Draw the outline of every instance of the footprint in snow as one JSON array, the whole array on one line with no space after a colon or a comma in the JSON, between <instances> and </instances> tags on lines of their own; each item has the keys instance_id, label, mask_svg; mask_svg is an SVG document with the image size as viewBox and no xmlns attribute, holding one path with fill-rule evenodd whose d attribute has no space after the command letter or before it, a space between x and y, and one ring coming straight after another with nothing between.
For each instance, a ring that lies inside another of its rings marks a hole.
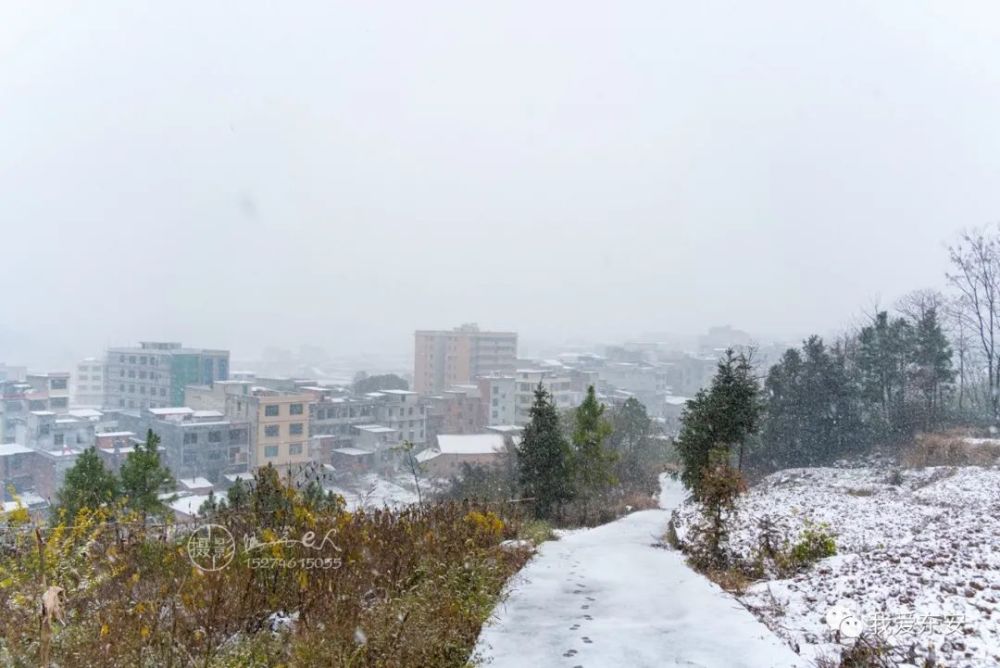
<instances>
[{"instance_id":1,"label":"footprint in snow","mask_svg":"<svg viewBox=\"0 0 1000 668\"><path fill-rule=\"evenodd\" d=\"M592 615L586 614L584 616L583 614L583 619L587 620L588 621L592 621L593 619Z\"/></svg>"},{"instance_id":2,"label":"footprint in snow","mask_svg":"<svg viewBox=\"0 0 1000 668\"><path fill-rule=\"evenodd\" d=\"M594 597L592 597L588 596L587 598L586 596L586 600L593 602L596 600Z\"/></svg>"},{"instance_id":3,"label":"footprint in snow","mask_svg":"<svg viewBox=\"0 0 1000 668\"><path fill-rule=\"evenodd\" d=\"M582 605L581 608L583 610L587 610L591 607L588 605Z\"/></svg>"},{"instance_id":4,"label":"footprint in snow","mask_svg":"<svg viewBox=\"0 0 1000 668\"><path fill-rule=\"evenodd\" d=\"M587 644L591 644L593 643L592 639L586 636L585 636L581 638L582 641Z\"/></svg>"},{"instance_id":5,"label":"footprint in snow","mask_svg":"<svg viewBox=\"0 0 1000 668\"><path fill-rule=\"evenodd\" d=\"M574 649L571 649L563 653L564 658L565 657L571 657L575 656L578 652Z\"/></svg>"},{"instance_id":6,"label":"footprint in snow","mask_svg":"<svg viewBox=\"0 0 1000 668\"><path fill-rule=\"evenodd\" d=\"M578 630L582 627L581 626L580 624L575 624L569 628L572 631Z\"/></svg>"},{"instance_id":7,"label":"footprint in snow","mask_svg":"<svg viewBox=\"0 0 1000 668\"><path fill-rule=\"evenodd\" d=\"M574 594L579 594L583 593L583 591L579 589L577 589L572 592Z\"/></svg>"}]
</instances>

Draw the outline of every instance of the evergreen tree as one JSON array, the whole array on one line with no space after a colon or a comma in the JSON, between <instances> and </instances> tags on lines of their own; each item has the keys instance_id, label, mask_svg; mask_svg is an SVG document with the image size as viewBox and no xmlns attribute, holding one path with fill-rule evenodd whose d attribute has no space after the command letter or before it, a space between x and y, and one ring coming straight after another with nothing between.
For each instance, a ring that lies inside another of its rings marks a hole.
<instances>
[{"instance_id":1,"label":"evergreen tree","mask_svg":"<svg viewBox=\"0 0 1000 668\"><path fill-rule=\"evenodd\" d=\"M923 398L924 426L928 430L934 427L940 419L940 408L942 387L953 380L955 374L952 368L952 352L945 334L937 317L937 309L932 306L919 315L914 327L912 362L910 377L916 389Z\"/></svg>"},{"instance_id":2,"label":"evergreen tree","mask_svg":"<svg viewBox=\"0 0 1000 668\"><path fill-rule=\"evenodd\" d=\"M584 400L575 412L574 428L572 441L575 448L573 466L579 484L578 491L584 494L601 493L616 482L613 467L615 454L607 448L605 444L612 431L612 426L604 416L605 408L597 399L594 387L590 385Z\"/></svg>"},{"instance_id":3,"label":"evergreen tree","mask_svg":"<svg viewBox=\"0 0 1000 668\"><path fill-rule=\"evenodd\" d=\"M128 454L120 469L122 491L128 506L141 513L144 519L149 515L161 515L167 513L168 507L159 497L161 493L169 491L174 488L175 482L169 470L161 462L159 451L160 438L149 429L145 443L137 444L132 452Z\"/></svg>"},{"instance_id":4,"label":"evergreen tree","mask_svg":"<svg viewBox=\"0 0 1000 668\"><path fill-rule=\"evenodd\" d=\"M561 505L573 497L570 462L572 454L569 443L562 433L556 409L547 390L540 383L535 391L535 399L530 412L530 421L525 427L521 442L517 449L519 476L523 494L534 499L535 515L540 518L548 518L558 511Z\"/></svg>"},{"instance_id":5,"label":"evergreen tree","mask_svg":"<svg viewBox=\"0 0 1000 668\"><path fill-rule=\"evenodd\" d=\"M112 503L121 496L120 484L114 473L107 469L98 455L95 448L91 447L85 450L77 459L73 466L66 473L62 488L56 493L57 500L53 516L71 524L79 511L83 508L97 509L104 504Z\"/></svg>"},{"instance_id":6,"label":"evergreen tree","mask_svg":"<svg viewBox=\"0 0 1000 668\"><path fill-rule=\"evenodd\" d=\"M664 457L662 440L656 438L653 432L653 424L644 405L634 397L629 397L621 407L611 415L612 433L609 439L609 447L618 454L616 470L618 478L624 485L652 493L656 490L659 467Z\"/></svg>"},{"instance_id":7,"label":"evergreen tree","mask_svg":"<svg viewBox=\"0 0 1000 668\"><path fill-rule=\"evenodd\" d=\"M709 453L718 446L731 453L733 448L737 449L741 467L744 445L748 437L756 431L761 409L758 384L753 372L750 358L744 354L737 354L730 348L719 362L716 374L709 389L700 390L688 404L681 418L682 426L676 444L683 463L682 480L686 487L692 491L698 500L701 496L701 476L709 464Z\"/></svg>"},{"instance_id":8,"label":"evergreen tree","mask_svg":"<svg viewBox=\"0 0 1000 668\"><path fill-rule=\"evenodd\" d=\"M876 408L883 423L883 437L898 438L909 432L905 411L906 400L907 368L912 355L913 329L909 322L903 318L889 319L886 311L877 313L872 324L862 328L858 338L859 342L857 361L864 398Z\"/></svg>"},{"instance_id":9,"label":"evergreen tree","mask_svg":"<svg viewBox=\"0 0 1000 668\"><path fill-rule=\"evenodd\" d=\"M848 373L846 356L839 347L829 350L818 335L804 341L802 351L790 348L770 370L764 384L766 409L762 422L759 449L755 456L768 470L789 466L811 466L827 462L868 445L859 413L860 392Z\"/></svg>"}]
</instances>

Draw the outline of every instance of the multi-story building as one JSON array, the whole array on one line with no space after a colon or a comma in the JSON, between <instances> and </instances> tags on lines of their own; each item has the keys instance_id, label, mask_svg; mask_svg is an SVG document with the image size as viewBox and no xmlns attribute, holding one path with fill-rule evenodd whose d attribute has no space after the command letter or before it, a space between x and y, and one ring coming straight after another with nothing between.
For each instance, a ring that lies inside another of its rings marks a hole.
<instances>
[{"instance_id":1,"label":"multi-story building","mask_svg":"<svg viewBox=\"0 0 1000 668\"><path fill-rule=\"evenodd\" d=\"M232 419L246 420L250 426L250 466L255 467L271 465L280 468L287 468L294 465L303 464L309 461L310 417L309 404L315 397L310 393L291 393L259 387L251 387L248 394L232 393L226 397L226 415Z\"/></svg>"},{"instance_id":2,"label":"multi-story building","mask_svg":"<svg viewBox=\"0 0 1000 668\"><path fill-rule=\"evenodd\" d=\"M88 357L77 364L76 371L72 378L71 385L71 402L73 406L83 408L100 408L104 406L104 373L105 367L104 360L94 357Z\"/></svg>"},{"instance_id":3,"label":"multi-story building","mask_svg":"<svg viewBox=\"0 0 1000 668\"><path fill-rule=\"evenodd\" d=\"M516 401L517 379L512 375L497 375L483 376L477 379L480 395L481 407L481 421L483 426L502 425L509 425L514 424L516 417Z\"/></svg>"},{"instance_id":4,"label":"multi-story building","mask_svg":"<svg viewBox=\"0 0 1000 668\"><path fill-rule=\"evenodd\" d=\"M0 381L0 443L24 442L17 437L18 429L23 427L32 411L50 411L54 413L65 413L68 409L68 373L51 373L49 374L26 374L25 381Z\"/></svg>"},{"instance_id":5,"label":"multi-story building","mask_svg":"<svg viewBox=\"0 0 1000 668\"><path fill-rule=\"evenodd\" d=\"M476 324L467 324L452 330L419 330L415 332L414 391L423 394L439 393L455 385L474 383L477 377L494 373L511 373L515 370L517 355L517 334L513 332L481 332Z\"/></svg>"},{"instance_id":6,"label":"multi-story building","mask_svg":"<svg viewBox=\"0 0 1000 668\"><path fill-rule=\"evenodd\" d=\"M66 372L52 372L48 373L28 373L27 382L32 388L34 397L40 400L47 400L48 404L46 410L57 412L65 412L69 407L69 386L70 374Z\"/></svg>"},{"instance_id":7,"label":"multi-story building","mask_svg":"<svg viewBox=\"0 0 1000 668\"><path fill-rule=\"evenodd\" d=\"M408 441L417 446L422 446L426 440L426 405L420 401L420 397L416 392L403 390L385 390L364 395L369 398L376 399L375 415L379 424L398 431L400 440Z\"/></svg>"},{"instance_id":8,"label":"multi-story building","mask_svg":"<svg viewBox=\"0 0 1000 668\"><path fill-rule=\"evenodd\" d=\"M114 409L137 409L167 407L182 405L184 401L184 390L186 385L207 385L219 380L227 380L229 375L229 351L185 348L179 343L167 342L141 342L139 347L110 348L107 353L105 376L105 406Z\"/></svg>"},{"instance_id":9,"label":"multi-story building","mask_svg":"<svg viewBox=\"0 0 1000 668\"><path fill-rule=\"evenodd\" d=\"M149 429L159 436L165 462L175 478L183 479L203 477L214 483L220 482L223 475L247 472L249 464L250 424L247 420L228 420L221 412L213 410L196 410L190 407L166 407L120 412L118 416L119 427L125 431L97 436L104 450L110 449L121 448L130 432L143 440Z\"/></svg>"},{"instance_id":10,"label":"multi-story building","mask_svg":"<svg viewBox=\"0 0 1000 668\"><path fill-rule=\"evenodd\" d=\"M583 397L581 393L573 389L573 382L569 375L561 373L555 370L541 369L517 369L516 374L516 386L515 419L514 424L521 425L527 424L530 420L530 410L534 402L534 392L540 383L549 393L555 406L560 409L571 408L579 404Z\"/></svg>"}]
</instances>

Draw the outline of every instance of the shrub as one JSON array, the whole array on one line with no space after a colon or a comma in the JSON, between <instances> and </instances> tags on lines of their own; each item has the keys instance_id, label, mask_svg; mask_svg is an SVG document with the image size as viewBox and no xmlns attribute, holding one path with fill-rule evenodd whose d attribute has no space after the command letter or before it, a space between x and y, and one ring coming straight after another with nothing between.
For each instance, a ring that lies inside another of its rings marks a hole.
<instances>
[{"instance_id":1,"label":"shrub","mask_svg":"<svg viewBox=\"0 0 1000 668\"><path fill-rule=\"evenodd\" d=\"M956 431L918 435L910 446L904 450L901 456L901 463L907 468L920 468L934 466L989 466L1000 460L1000 439L996 443L984 442L976 443L968 441L969 435Z\"/></svg>"},{"instance_id":2,"label":"shrub","mask_svg":"<svg viewBox=\"0 0 1000 668\"><path fill-rule=\"evenodd\" d=\"M836 544L833 536L826 525L815 526L808 524L800 535L799 540L791 549L789 553L792 564L799 568L807 567L819 560L836 555Z\"/></svg>"},{"instance_id":3,"label":"shrub","mask_svg":"<svg viewBox=\"0 0 1000 668\"><path fill-rule=\"evenodd\" d=\"M344 511L342 503L313 507L299 492L262 477L245 509L220 509L210 521L225 526L238 542L232 563L217 572L195 569L186 550L193 526L151 525L120 508L84 509L67 525L45 528L23 527L11 552L0 556L0 608L5 614L0 630L0 656L4 665L40 665L45 643L38 621L39 581L65 589L66 626L52 625L49 655L52 665L110 667L168 665L231 666L465 666L481 627L500 598L505 582L529 557L529 551L502 549L500 543L516 536L521 527L508 506L444 502L391 510ZM339 568L308 568L301 563L317 553L296 541L268 546L262 556L281 558L293 566L259 568L241 548L243 535L266 539L301 536L312 531L319 541L329 534L336 547L323 551L323 557L335 555Z\"/></svg>"}]
</instances>

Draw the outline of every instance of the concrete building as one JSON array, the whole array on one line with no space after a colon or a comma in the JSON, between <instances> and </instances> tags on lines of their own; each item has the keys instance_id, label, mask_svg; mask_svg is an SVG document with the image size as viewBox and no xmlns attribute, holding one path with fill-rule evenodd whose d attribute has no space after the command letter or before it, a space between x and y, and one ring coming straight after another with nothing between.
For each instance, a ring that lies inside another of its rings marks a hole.
<instances>
[{"instance_id":1,"label":"concrete building","mask_svg":"<svg viewBox=\"0 0 1000 668\"><path fill-rule=\"evenodd\" d=\"M527 424L530 420L530 409L534 402L534 392L540 383L549 393L555 406L559 409L575 408L583 399L583 393L574 389L574 384L569 375L554 370L544 369L518 369L515 374L516 380L515 424L520 425Z\"/></svg>"},{"instance_id":2,"label":"concrete building","mask_svg":"<svg viewBox=\"0 0 1000 668\"><path fill-rule=\"evenodd\" d=\"M219 380L227 380L229 375L229 352L225 350L191 349L174 342L141 342L139 347L110 348L107 353L105 376L105 407L113 409L143 409L182 405L184 401L184 390L187 385L207 385Z\"/></svg>"},{"instance_id":3,"label":"concrete building","mask_svg":"<svg viewBox=\"0 0 1000 668\"><path fill-rule=\"evenodd\" d=\"M517 379L512 375L505 375L495 374L493 375L478 377L477 384L479 389L481 405L481 422L483 426L514 424L516 417L516 401Z\"/></svg>"},{"instance_id":4,"label":"concrete building","mask_svg":"<svg viewBox=\"0 0 1000 668\"><path fill-rule=\"evenodd\" d=\"M71 380L70 402L74 407L85 408L100 408L104 406L104 377L105 365L104 360L94 357L88 357L78 363Z\"/></svg>"},{"instance_id":5,"label":"concrete building","mask_svg":"<svg viewBox=\"0 0 1000 668\"><path fill-rule=\"evenodd\" d=\"M69 384L70 376L69 372L51 372L49 373L31 373L27 374L26 382L31 386L35 397L46 399L48 403L47 410L58 412L65 412L69 407Z\"/></svg>"},{"instance_id":6,"label":"concrete building","mask_svg":"<svg viewBox=\"0 0 1000 668\"><path fill-rule=\"evenodd\" d=\"M232 391L226 397L226 417L247 421L250 426L250 467L271 465L283 469L308 462L310 437L309 406L315 395L309 393L291 393L254 386L248 388L248 394Z\"/></svg>"},{"instance_id":7,"label":"concrete building","mask_svg":"<svg viewBox=\"0 0 1000 668\"><path fill-rule=\"evenodd\" d=\"M454 385L474 383L477 377L495 373L511 373L515 370L517 355L517 334L512 332L481 332L476 324L467 324L452 330L419 330L415 332L414 380L414 390L421 394L433 394L441 392Z\"/></svg>"},{"instance_id":8,"label":"concrete building","mask_svg":"<svg viewBox=\"0 0 1000 668\"><path fill-rule=\"evenodd\" d=\"M481 434L439 435L435 446L424 450L417 454L416 458L425 474L433 478L446 478L460 473L463 464L489 466L500 462L501 458L507 450L509 439L498 432Z\"/></svg>"},{"instance_id":9,"label":"concrete building","mask_svg":"<svg viewBox=\"0 0 1000 668\"><path fill-rule=\"evenodd\" d=\"M129 447L129 433L134 434L130 441L144 440L149 429L159 436L165 462L176 479L201 477L217 483L227 474L246 472L249 466L250 426L248 421L227 419L221 412L212 410L196 410L189 407L146 408L138 412L125 411L118 414L118 424L122 431L115 436L99 435L102 451L111 450L112 454L118 454Z\"/></svg>"}]
</instances>

